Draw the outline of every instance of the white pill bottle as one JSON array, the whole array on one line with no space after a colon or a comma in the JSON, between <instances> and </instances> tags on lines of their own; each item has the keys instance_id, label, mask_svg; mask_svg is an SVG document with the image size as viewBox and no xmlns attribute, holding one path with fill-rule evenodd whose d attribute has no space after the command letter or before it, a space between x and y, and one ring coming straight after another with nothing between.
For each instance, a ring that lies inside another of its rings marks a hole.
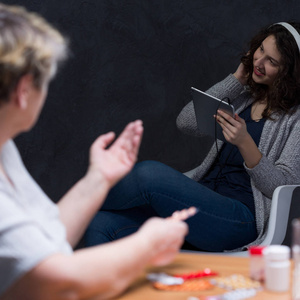
<instances>
[{"instance_id":1,"label":"white pill bottle","mask_svg":"<svg viewBox=\"0 0 300 300\"><path fill-rule=\"evenodd\" d=\"M265 260L265 288L270 291L279 292L285 292L289 291L290 285L290 249L288 246L280 245L273 245L266 247L263 251L264 256Z\"/></svg>"}]
</instances>

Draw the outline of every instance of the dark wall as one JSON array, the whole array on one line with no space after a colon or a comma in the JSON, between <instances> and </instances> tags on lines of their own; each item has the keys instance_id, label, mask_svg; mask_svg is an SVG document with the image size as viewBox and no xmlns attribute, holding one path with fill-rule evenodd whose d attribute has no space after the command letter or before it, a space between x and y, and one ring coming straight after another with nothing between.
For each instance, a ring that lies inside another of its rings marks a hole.
<instances>
[{"instance_id":1,"label":"dark wall","mask_svg":"<svg viewBox=\"0 0 300 300\"><path fill-rule=\"evenodd\" d=\"M163 162L181 171L185 171L199 164L210 143L207 139L199 139L184 135L177 130L175 123L176 117L181 109L189 100L189 87L194 86L204 90L235 70L239 62L240 53L248 48L246 43L254 32L260 27L274 22L296 20L300 15L300 1L277 1L273 0L255 1L230 0L226 1L212 0L63 0L20 0L18 1L2 1L9 4L20 4L43 15L69 37L72 52L70 58L51 85L47 102L36 126L31 132L22 135L15 140L29 170L49 196L56 201L85 173L88 161L88 149L93 140L100 134L113 130L118 134L128 121L139 118L144 121L145 133L139 156L139 161L151 159Z\"/></svg>"}]
</instances>

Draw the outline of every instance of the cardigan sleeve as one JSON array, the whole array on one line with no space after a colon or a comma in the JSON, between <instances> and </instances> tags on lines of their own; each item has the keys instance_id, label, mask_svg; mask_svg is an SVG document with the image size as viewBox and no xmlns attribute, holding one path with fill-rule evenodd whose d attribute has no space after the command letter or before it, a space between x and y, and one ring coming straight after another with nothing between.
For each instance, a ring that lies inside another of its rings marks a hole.
<instances>
[{"instance_id":1,"label":"cardigan sleeve","mask_svg":"<svg viewBox=\"0 0 300 300\"><path fill-rule=\"evenodd\" d=\"M239 81L233 74L229 74L226 78L213 86L206 91L207 93L220 99L228 98L231 102L235 99L244 91L244 87Z\"/></svg>"},{"instance_id":2,"label":"cardigan sleeve","mask_svg":"<svg viewBox=\"0 0 300 300\"><path fill-rule=\"evenodd\" d=\"M256 188L262 192L266 197L271 198L276 187L283 185L287 185L300 184L300 115L298 110L291 118L285 117L285 121L279 123L277 126L274 124L270 126L271 130L265 132L261 139L262 139L260 149L263 155L259 163L254 168L250 169L244 164L246 170L250 176Z\"/></svg>"}]
</instances>

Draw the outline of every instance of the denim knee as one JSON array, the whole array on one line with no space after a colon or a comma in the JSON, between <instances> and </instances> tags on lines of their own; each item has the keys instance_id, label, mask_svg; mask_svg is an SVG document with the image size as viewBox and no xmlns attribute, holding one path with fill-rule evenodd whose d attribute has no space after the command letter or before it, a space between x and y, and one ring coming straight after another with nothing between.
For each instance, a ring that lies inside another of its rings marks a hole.
<instances>
[{"instance_id":1,"label":"denim knee","mask_svg":"<svg viewBox=\"0 0 300 300\"><path fill-rule=\"evenodd\" d=\"M147 183L152 182L158 182L160 183L164 181L169 171L174 171L173 169L166 165L162 163L157 161L148 160L146 161L140 162L135 165L134 169L135 175L140 183L143 182Z\"/></svg>"}]
</instances>

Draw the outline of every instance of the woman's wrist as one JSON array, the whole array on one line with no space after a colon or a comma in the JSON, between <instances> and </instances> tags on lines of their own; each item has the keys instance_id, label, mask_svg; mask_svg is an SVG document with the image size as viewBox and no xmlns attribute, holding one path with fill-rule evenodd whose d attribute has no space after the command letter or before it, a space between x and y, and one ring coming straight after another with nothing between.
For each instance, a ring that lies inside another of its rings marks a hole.
<instances>
[{"instance_id":1,"label":"woman's wrist","mask_svg":"<svg viewBox=\"0 0 300 300\"><path fill-rule=\"evenodd\" d=\"M254 141L250 135L249 133L248 136L243 143L241 143L238 147L241 154L244 160L246 166L250 169L254 168L260 161L262 155Z\"/></svg>"},{"instance_id":2,"label":"woman's wrist","mask_svg":"<svg viewBox=\"0 0 300 300\"><path fill-rule=\"evenodd\" d=\"M83 184L85 187L85 189L91 193L93 193L98 196L99 195L107 194L110 189L111 189L111 185L109 181L99 172L95 170L89 169L86 174L81 180Z\"/></svg>"},{"instance_id":3,"label":"woman's wrist","mask_svg":"<svg viewBox=\"0 0 300 300\"><path fill-rule=\"evenodd\" d=\"M238 72L236 71L237 72L233 73L233 75L243 86L246 85L247 81L247 78Z\"/></svg>"}]
</instances>

